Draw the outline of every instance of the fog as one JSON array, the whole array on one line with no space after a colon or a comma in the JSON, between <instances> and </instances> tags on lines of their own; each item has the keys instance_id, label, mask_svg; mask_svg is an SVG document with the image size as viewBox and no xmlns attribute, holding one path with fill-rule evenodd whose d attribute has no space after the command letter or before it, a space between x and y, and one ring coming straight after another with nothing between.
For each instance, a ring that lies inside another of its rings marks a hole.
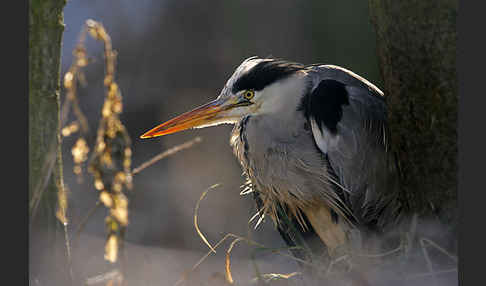
<instances>
[{"instance_id":1,"label":"fog","mask_svg":"<svg viewBox=\"0 0 486 286\"><path fill-rule=\"evenodd\" d=\"M112 39L113 46L117 53L116 80L122 92L124 108L121 118L132 138L133 168L169 148L200 135L202 142L155 164L134 177L134 188L129 194L129 223L126 235L125 253L128 285L172 285L209 250L197 234L193 224L194 208L202 192L216 182L222 185L209 192L199 207L199 226L213 245L228 233L246 236L269 247L285 247L284 243L270 221L266 221L256 229L247 223L256 211L253 200L239 195L244 180L241 169L229 145L229 136L232 126L226 125L189 131L148 140L138 139L142 133L170 118L216 97L233 71L245 58L256 55L261 57L272 56L308 64L321 63L340 65L354 71L382 88L375 48L375 37L368 15L367 1L264 1L199 1L181 1L75 0L67 2L64 12L65 29L63 39L61 76L72 63L72 52L85 21L90 18L102 23ZM107 211L102 207L95 212L72 247L73 271L77 286L87 279L117 268L103 259L106 235L104 221ZM73 163L70 152L76 135L63 139L64 180L69 189L69 234L74 238L76 228L96 202L99 193L94 189L92 177L85 171L83 182L79 183L72 171ZM91 39L87 41L88 53L96 61L85 69L87 86L79 89L80 106L88 118L90 127L89 144L93 146L103 98L103 61L101 44ZM232 240L228 240L193 273L191 285L215 285L223 281L225 252ZM245 286L255 275L252 257L253 249L241 241L232 252L232 271L234 280ZM32 278L39 285L60 285L53 275L61 266L47 260L45 251L34 247L30 253ZM300 270L292 259L266 252L256 252L256 259L261 272L288 273Z\"/></svg>"}]
</instances>

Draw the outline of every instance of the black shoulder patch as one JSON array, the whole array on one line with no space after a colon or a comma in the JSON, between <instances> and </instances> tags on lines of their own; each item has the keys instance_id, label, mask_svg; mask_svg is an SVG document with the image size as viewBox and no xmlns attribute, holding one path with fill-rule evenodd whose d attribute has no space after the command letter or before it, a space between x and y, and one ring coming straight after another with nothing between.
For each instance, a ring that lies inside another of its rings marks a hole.
<instances>
[{"instance_id":1,"label":"black shoulder patch","mask_svg":"<svg viewBox=\"0 0 486 286\"><path fill-rule=\"evenodd\" d=\"M344 84L338 81L328 79L326 80L322 80L312 93L310 92L304 96L298 109L303 111L305 116L307 119L314 118L320 129L323 123L332 134L337 134L337 123L342 119L342 105L349 105L349 96Z\"/></svg>"},{"instance_id":2,"label":"black shoulder patch","mask_svg":"<svg viewBox=\"0 0 486 286\"><path fill-rule=\"evenodd\" d=\"M298 71L304 69L304 66L302 64L290 62L282 60L265 60L257 64L246 73L241 76L233 85L232 92L235 93L242 90L252 89L257 91L261 90L267 86L281 79L285 78Z\"/></svg>"}]
</instances>

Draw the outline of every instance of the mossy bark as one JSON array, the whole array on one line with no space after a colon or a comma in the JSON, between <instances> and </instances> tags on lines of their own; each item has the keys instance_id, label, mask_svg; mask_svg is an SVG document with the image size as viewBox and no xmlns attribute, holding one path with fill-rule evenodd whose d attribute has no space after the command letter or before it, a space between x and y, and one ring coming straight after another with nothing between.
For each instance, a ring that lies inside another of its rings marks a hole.
<instances>
[{"instance_id":1,"label":"mossy bark","mask_svg":"<svg viewBox=\"0 0 486 286\"><path fill-rule=\"evenodd\" d=\"M394 150L397 154L403 187L403 199L407 204L409 212L427 216L432 215L439 218L441 222L454 226L457 222L457 105L458 101L456 63L456 34L457 0L433 0L429 1L415 0L396 1L392 0L369 0L371 20L374 25L377 37L377 51L389 112L389 119Z\"/></svg>"},{"instance_id":2,"label":"mossy bark","mask_svg":"<svg viewBox=\"0 0 486 286\"><path fill-rule=\"evenodd\" d=\"M62 11L66 0L29 0L29 7L29 200L33 197L35 189L49 172L45 169L47 156L52 148L58 148L53 152L57 159L53 172L59 177L61 169L59 119L60 100L59 96L60 86L60 66L62 33L64 28ZM54 176L50 176L46 189L42 193L42 201L55 201L56 187ZM45 203L41 203L40 208L46 207Z\"/></svg>"},{"instance_id":3,"label":"mossy bark","mask_svg":"<svg viewBox=\"0 0 486 286\"><path fill-rule=\"evenodd\" d=\"M51 255L55 246L56 237L62 234L60 225L55 218L57 198L57 192L56 181L62 180L62 171L60 125L60 70L62 34L64 30L63 17L63 9L67 0L29 0L29 123L29 222L31 226L29 234L29 271L32 278L37 279L47 266L42 266L40 255L44 254ZM32 201L40 200L34 216L32 210ZM52 163L50 169L46 163L49 159Z\"/></svg>"}]
</instances>

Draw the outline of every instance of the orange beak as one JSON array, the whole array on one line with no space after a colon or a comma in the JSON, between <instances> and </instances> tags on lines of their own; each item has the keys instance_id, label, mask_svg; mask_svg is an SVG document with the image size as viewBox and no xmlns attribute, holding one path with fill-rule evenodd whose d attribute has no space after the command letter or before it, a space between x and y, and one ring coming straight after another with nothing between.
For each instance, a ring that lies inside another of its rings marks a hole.
<instances>
[{"instance_id":1,"label":"orange beak","mask_svg":"<svg viewBox=\"0 0 486 286\"><path fill-rule=\"evenodd\" d=\"M217 99L208 103L176 117L166 122L159 125L143 134L140 138L149 138L166 135L201 126L208 125L217 121L222 118L222 112L234 107L234 105L225 105L226 100L222 99Z\"/></svg>"}]
</instances>

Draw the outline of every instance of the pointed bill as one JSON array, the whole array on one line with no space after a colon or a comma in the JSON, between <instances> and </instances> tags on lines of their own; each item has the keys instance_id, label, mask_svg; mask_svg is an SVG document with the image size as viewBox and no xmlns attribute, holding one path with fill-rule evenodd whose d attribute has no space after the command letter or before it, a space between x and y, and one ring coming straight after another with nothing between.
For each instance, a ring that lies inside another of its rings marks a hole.
<instances>
[{"instance_id":1,"label":"pointed bill","mask_svg":"<svg viewBox=\"0 0 486 286\"><path fill-rule=\"evenodd\" d=\"M196 108L188 112L182 114L166 122L159 125L143 134L140 138L151 138L170 134L197 127L208 125L216 121L221 119L223 115L222 112L230 109L234 105L225 105L226 100L222 99L217 99L206 104Z\"/></svg>"}]
</instances>

